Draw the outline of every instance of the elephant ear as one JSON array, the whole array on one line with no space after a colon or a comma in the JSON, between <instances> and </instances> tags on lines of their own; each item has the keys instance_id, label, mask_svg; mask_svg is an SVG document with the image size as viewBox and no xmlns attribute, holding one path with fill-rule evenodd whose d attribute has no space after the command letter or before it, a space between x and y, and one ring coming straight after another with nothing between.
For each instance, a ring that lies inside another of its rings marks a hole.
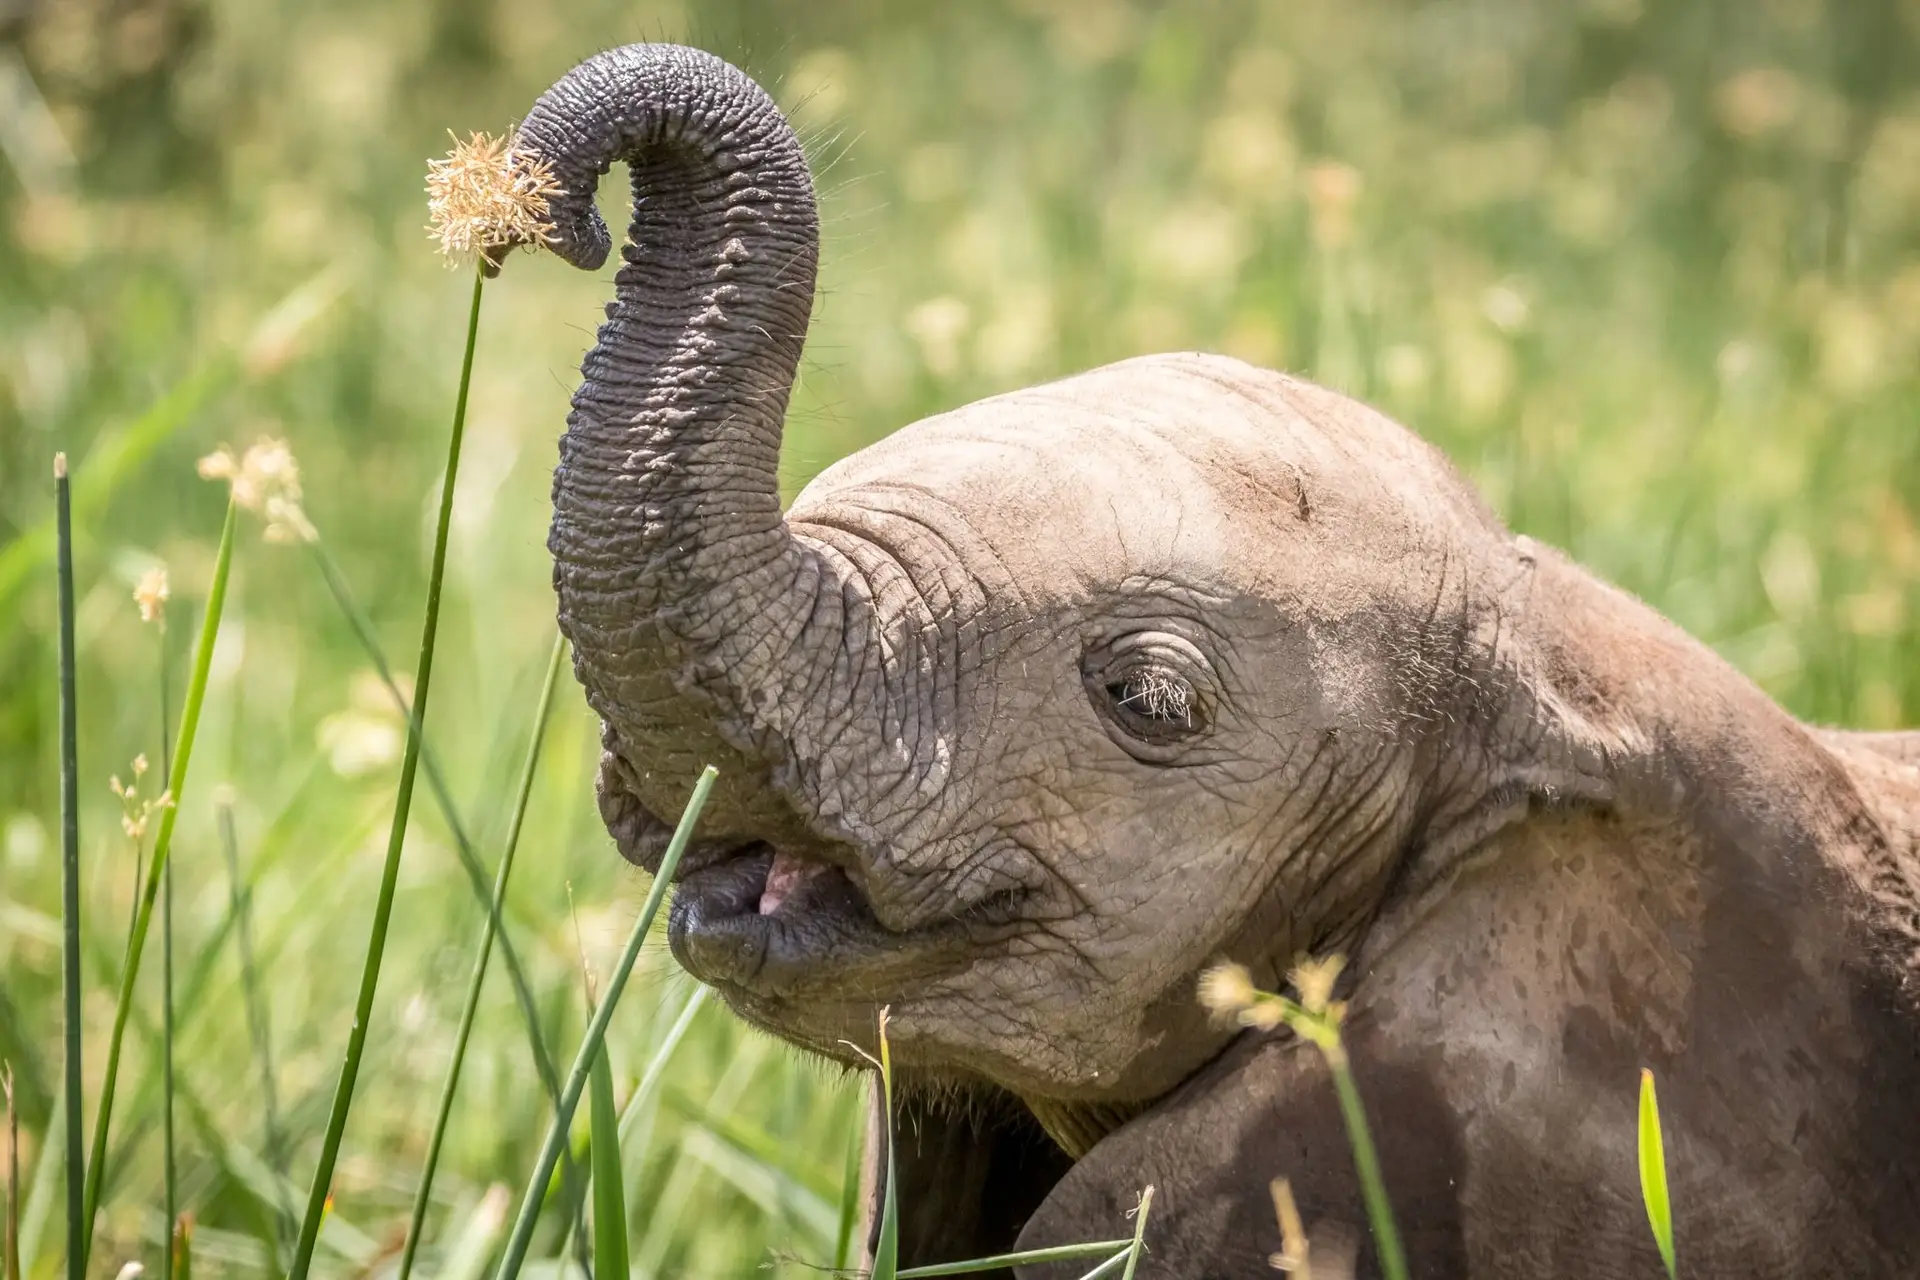
<instances>
[{"instance_id":1,"label":"elephant ear","mask_svg":"<svg viewBox=\"0 0 1920 1280\"><path fill-rule=\"evenodd\" d=\"M895 1098L893 1120L899 1261L903 1268L987 1257L1012 1251L1025 1224L1073 1164L1011 1096L997 1090L972 1091L961 1097L907 1089ZM862 1185L867 1198L866 1266L877 1243L888 1152L878 1087L873 1090ZM977 1273L991 1280L1013 1280L1010 1270Z\"/></svg>"}]
</instances>

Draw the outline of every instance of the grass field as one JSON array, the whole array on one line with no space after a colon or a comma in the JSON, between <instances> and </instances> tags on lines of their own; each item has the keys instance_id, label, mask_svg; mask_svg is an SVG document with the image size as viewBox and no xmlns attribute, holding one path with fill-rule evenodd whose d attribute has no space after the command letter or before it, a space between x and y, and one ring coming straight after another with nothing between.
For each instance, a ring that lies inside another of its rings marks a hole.
<instances>
[{"instance_id":1,"label":"grass field","mask_svg":"<svg viewBox=\"0 0 1920 1280\"><path fill-rule=\"evenodd\" d=\"M572 62L607 45L658 37L704 44L770 83L808 136L825 202L823 286L783 461L793 491L831 460L917 417L987 394L1148 350L1210 347L1304 373L1378 403L1447 450L1516 528L1554 543L1676 618L1803 717L1875 728L1920 725L1920 7L1914 0L1289 1L1284 4L1046 0L952 5L383 0L34 0L0 9L0 1048L18 1075L30 1277L59 1270L60 893L51 458L65 449L75 469L88 1119L136 886L136 853L107 780L161 750L157 644L131 593L156 562L171 572L170 681L177 703L225 500L194 468L215 445L284 438L302 466L306 508L396 670L412 668L470 279L444 269L424 234L424 166L455 131L504 128ZM181 1187L202 1274L256 1274L285 1248L306 1189L349 1023L405 732L311 555L244 524L174 850ZM648 1276L798 1275L831 1257L864 1088L736 1025L651 946L608 1040L618 1101L678 1033L624 1140L634 1270ZM524 256L487 290L427 736L490 877L554 632L544 536L554 438L609 280ZM416 800L367 1060L316 1270L359 1275L390 1264L405 1223L482 916L426 787ZM647 881L616 857L592 807L598 728L564 674L504 916L562 1071L587 1017L580 951L604 972L636 915ZM496 964L485 993L432 1209L423 1272L480 1275L549 1119L511 988ZM161 1237L157 951L149 949L122 1077L93 1272L156 1258ZM561 1254L556 1214L534 1256Z\"/></svg>"}]
</instances>

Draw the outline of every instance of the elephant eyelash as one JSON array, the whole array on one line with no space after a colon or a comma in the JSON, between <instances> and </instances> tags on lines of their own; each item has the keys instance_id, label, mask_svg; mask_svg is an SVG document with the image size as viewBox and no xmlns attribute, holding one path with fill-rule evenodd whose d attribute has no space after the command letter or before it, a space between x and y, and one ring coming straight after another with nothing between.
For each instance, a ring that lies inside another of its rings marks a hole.
<instances>
[{"instance_id":1,"label":"elephant eyelash","mask_svg":"<svg viewBox=\"0 0 1920 1280\"><path fill-rule=\"evenodd\" d=\"M1108 691L1117 706L1143 718L1163 724L1192 729L1194 696L1192 688L1186 681L1159 669L1145 668L1128 673L1126 677L1107 686Z\"/></svg>"}]
</instances>

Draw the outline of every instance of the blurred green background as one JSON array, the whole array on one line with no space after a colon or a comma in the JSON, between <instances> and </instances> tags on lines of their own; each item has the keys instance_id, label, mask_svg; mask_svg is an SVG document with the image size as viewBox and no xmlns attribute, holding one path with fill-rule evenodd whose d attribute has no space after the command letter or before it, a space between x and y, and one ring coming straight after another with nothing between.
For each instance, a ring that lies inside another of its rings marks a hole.
<instances>
[{"instance_id":1,"label":"blurred green background","mask_svg":"<svg viewBox=\"0 0 1920 1280\"><path fill-rule=\"evenodd\" d=\"M772 86L807 135L825 201L823 286L786 445L789 485L904 422L979 396L1145 351L1200 346L1299 371L1379 404L1446 449L1517 528L1555 543L1676 618L1803 717L1878 728L1920 720L1920 0L1288 0L1278 3L1027 0L950 5L549 0L0 0L0 1052L18 1071L35 1275L57 1261L58 1162L40 1158L60 1075L50 456L76 459L89 1045L103 1043L133 889L134 857L106 779L159 748L154 631L139 624L129 591L156 559L172 571L175 688L209 573L223 495L193 472L215 444L284 437L303 464L307 508L401 669L411 666L468 289L424 236L423 168L454 130L503 129L579 57L632 39L683 39L733 58ZM266 543L246 525L175 852L182 984L182 1167L204 1272L257 1274L272 1256L276 1195L304 1190L347 1026L392 794L401 733L306 554ZM544 539L553 441L609 280L520 256L487 295L429 733L491 865L553 626ZM702 1006L627 1144L635 1267L648 1275L725 1276L828 1259L862 1090ZM372 1043L319 1263L331 1275L391 1267L448 1051L479 913L424 791L407 853ZM645 880L615 857L591 806L596 726L565 680L507 912L563 1065L584 1021L579 944L603 970L637 911ZM459 1276L518 1190L547 1119L517 1013L495 965L438 1189L425 1269ZM96 1272L153 1255L162 1229L151 1039L135 1020ZM288 1153L267 1140L212 790L230 785ZM693 990L658 948L644 958L610 1041L625 1097Z\"/></svg>"}]
</instances>

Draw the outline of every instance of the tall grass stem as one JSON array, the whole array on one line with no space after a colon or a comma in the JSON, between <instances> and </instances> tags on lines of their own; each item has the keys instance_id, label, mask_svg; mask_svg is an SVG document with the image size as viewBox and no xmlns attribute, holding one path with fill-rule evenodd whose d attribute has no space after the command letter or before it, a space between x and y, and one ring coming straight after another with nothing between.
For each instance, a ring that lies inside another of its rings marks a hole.
<instances>
[{"instance_id":1,"label":"tall grass stem","mask_svg":"<svg viewBox=\"0 0 1920 1280\"><path fill-rule=\"evenodd\" d=\"M75 643L70 484L65 454L57 454L54 461L56 497L56 564L59 622L58 659L62 838L62 908L66 1123L67 1273L69 1280L84 1280L88 1228L83 1155L82 1046L80 971L80 921Z\"/></svg>"},{"instance_id":2,"label":"tall grass stem","mask_svg":"<svg viewBox=\"0 0 1920 1280\"><path fill-rule=\"evenodd\" d=\"M229 498L202 623L168 779L169 802L161 807L153 854L148 866L134 927L128 942L93 1133L92 1153L87 1169L80 1248L83 1273L105 1170L107 1147L120 1055L145 939L150 926L162 872L166 866L210 674L214 647L227 593L237 521L237 505Z\"/></svg>"},{"instance_id":3,"label":"tall grass stem","mask_svg":"<svg viewBox=\"0 0 1920 1280\"><path fill-rule=\"evenodd\" d=\"M231 803L218 805L218 823L230 886L230 908L241 975L243 1004L261 1092L264 1151L271 1171L276 1175L274 1205L274 1241L277 1265L283 1264L295 1230L292 1209L282 1191L289 1172L284 1137L279 1120L278 1089L272 1054L271 1029L253 941L251 892L245 885L239 862L237 833Z\"/></svg>"},{"instance_id":4,"label":"tall grass stem","mask_svg":"<svg viewBox=\"0 0 1920 1280\"><path fill-rule=\"evenodd\" d=\"M431 745L423 740L421 765L477 900L489 911L502 957L524 1019L536 1068L551 1102L557 1101L559 1086L557 1072L540 1026L538 1010L518 952L492 903L484 868L459 813ZM418 719L405 694L401 691L364 611L353 597L344 576L322 540L309 542L327 588L399 711L409 722L410 732L418 732Z\"/></svg>"},{"instance_id":5,"label":"tall grass stem","mask_svg":"<svg viewBox=\"0 0 1920 1280\"><path fill-rule=\"evenodd\" d=\"M1135 1231L1127 1256L1126 1264L1120 1280L1134 1280L1138 1263L1145 1250L1145 1234L1155 1188L1150 1185L1143 1192L1136 1212Z\"/></svg>"},{"instance_id":6,"label":"tall grass stem","mask_svg":"<svg viewBox=\"0 0 1920 1280\"><path fill-rule=\"evenodd\" d=\"M1127 1264L1133 1255L1130 1242L1129 1245L1104 1262L1083 1274L1078 1280L1105 1280L1109 1277L1116 1276Z\"/></svg>"},{"instance_id":7,"label":"tall grass stem","mask_svg":"<svg viewBox=\"0 0 1920 1280\"><path fill-rule=\"evenodd\" d=\"M422 1235L431 1190L481 995L494 941L499 928L504 901L550 715L565 642L556 635L533 721L513 810L473 966L423 1168L414 1199L407 1236L396 1280L409 1279Z\"/></svg>"},{"instance_id":8,"label":"tall grass stem","mask_svg":"<svg viewBox=\"0 0 1920 1280\"><path fill-rule=\"evenodd\" d=\"M485 276L475 270L466 340L448 447L415 681L415 694L387 848L351 1031L288 1280L304 1280L310 1268L365 1048L393 904L425 724L453 504L470 387Z\"/></svg>"},{"instance_id":9,"label":"tall grass stem","mask_svg":"<svg viewBox=\"0 0 1920 1280\"><path fill-rule=\"evenodd\" d=\"M495 1280L515 1280L523 1265L545 1193L562 1149L566 1146L568 1132L595 1055L599 1053L608 1026L634 964L673 879L674 872L713 787L718 771L708 765L700 776L667 847L645 903L587 1029L520 1205L504 1256L495 1275Z\"/></svg>"},{"instance_id":10,"label":"tall grass stem","mask_svg":"<svg viewBox=\"0 0 1920 1280\"><path fill-rule=\"evenodd\" d=\"M870 1280L895 1280L898 1269L897 1136L895 1130L891 1070L890 1048L887 1033L888 1009L881 1008L877 1022L878 1071L885 1144L886 1169L882 1193L880 1218Z\"/></svg>"},{"instance_id":11,"label":"tall grass stem","mask_svg":"<svg viewBox=\"0 0 1920 1280\"><path fill-rule=\"evenodd\" d=\"M901 1270L896 1273L896 1280L932 1280L932 1278L1008 1269L1017 1266L1035 1266L1051 1262L1074 1261L1096 1257L1109 1261L1125 1257L1134 1244L1128 1238L1050 1247L947 1263L930 1264Z\"/></svg>"},{"instance_id":12,"label":"tall grass stem","mask_svg":"<svg viewBox=\"0 0 1920 1280\"><path fill-rule=\"evenodd\" d=\"M174 972L173 899L173 869L170 858L162 873L162 976L163 1204L168 1242L162 1249L161 1280L175 1280L174 1251L170 1244L179 1209L175 1138ZM157 675L163 777L171 775L172 753L169 739L170 715L166 637L165 600L158 603L157 652Z\"/></svg>"},{"instance_id":13,"label":"tall grass stem","mask_svg":"<svg viewBox=\"0 0 1920 1280\"><path fill-rule=\"evenodd\" d=\"M1343 1052L1327 1055L1344 1122L1347 1128L1362 1192L1385 1280L1408 1280L1407 1264L1388 1197L1378 1157L1360 1096Z\"/></svg>"},{"instance_id":14,"label":"tall grass stem","mask_svg":"<svg viewBox=\"0 0 1920 1280\"><path fill-rule=\"evenodd\" d=\"M557 1069L542 1031L538 1006L517 949L490 895L486 873L456 806L431 744L421 737L421 767L454 843L454 848L476 900L488 911L506 973L524 1022L536 1072L552 1106L558 1104L561 1089ZM366 614L354 597L345 576L322 540L317 537L307 542L330 593L401 715L408 720L410 733L421 733L417 712L400 688ZM563 1152L561 1162L562 1181L574 1206L575 1226L583 1272L588 1270L584 1230L584 1197L573 1195L580 1178L570 1152Z\"/></svg>"}]
</instances>

